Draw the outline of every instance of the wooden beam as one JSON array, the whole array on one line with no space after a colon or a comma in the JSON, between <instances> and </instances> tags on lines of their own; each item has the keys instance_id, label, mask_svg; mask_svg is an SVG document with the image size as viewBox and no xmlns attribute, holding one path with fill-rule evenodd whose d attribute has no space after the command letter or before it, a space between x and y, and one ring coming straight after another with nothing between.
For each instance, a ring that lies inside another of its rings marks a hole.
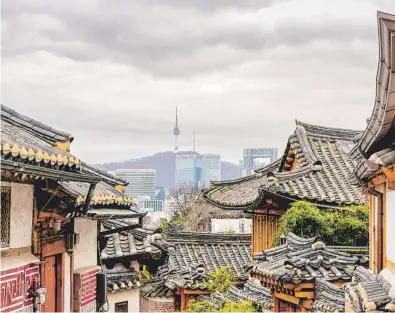
<instances>
[{"instance_id":1,"label":"wooden beam","mask_svg":"<svg viewBox=\"0 0 395 313\"><path fill-rule=\"evenodd\" d=\"M386 175L380 174L376 176L377 177L372 178L370 182L368 183L368 187L373 187L384 183L388 180L387 179Z\"/></svg>"},{"instance_id":2,"label":"wooden beam","mask_svg":"<svg viewBox=\"0 0 395 313\"><path fill-rule=\"evenodd\" d=\"M315 283L300 283L302 284L298 284L294 290L297 291L301 291L305 289L314 289L315 287Z\"/></svg>"},{"instance_id":3,"label":"wooden beam","mask_svg":"<svg viewBox=\"0 0 395 313\"><path fill-rule=\"evenodd\" d=\"M206 295L211 294L208 291L204 290L197 290L183 289L183 293L186 295Z\"/></svg>"},{"instance_id":4,"label":"wooden beam","mask_svg":"<svg viewBox=\"0 0 395 313\"><path fill-rule=\"evenodd\" d=\"M287 302L295 304L299 304L299 299L293 296L284 294L285 293L274 292L273 296L276 298L283 300Z\"/></svg>"},{"instance_id":5,"label":"wooden beam","mask_svg":"<svg viewBox=\"0 0 395 313\"><path fill-rule=\"evenodd\" d=\"M304 300L302 303L302 307L307 309L310 310L312 309L313 304L313 300Z\"/></svg>"},{"instance_id":6,"label":"wooden beam","mask_svg":"<svg viewBox=\"0 0 395 313\"><path fill-rule=\"evenodd\" d=\"M88 193L87 193L85 202L83 206L83 211L85 215L88 211L91 200L93 196L96 185L96 183L91 183L89 187Z\"/></svg>"},{"instance_id":7,"label":"wooden beam","mask_svg":"<svg viewBox=\"0 0 395 313\"><path fill-rule=\"evenodd\" d=\"M63 221L67 220L67 218L57 213L53 212L41 212L39 217L38 220L44 220L46 218L58 219Z\"/></svg>"},{"instance_id":8,"label":"wooden beam","mask_svg":"<svg viewBox=\"0 0 395 313\"><path fill-rule=\"evenodd\" d=\"M31 248L29 245L28 247L16 248L9 249L3 250L1 252L1 258L12 256L14 256L23 254L27 253L31 253Z\"/></svg>"},{"instance_id":9,"label":"wooden beam","mask_svg":"<svg viewBox=\"0 0 395 313\"><path fill-rule=\"evenodd\" d=\"M314 292L312 291L298 291L300 292L295 292L295 297L300 298L305 298L310 299L314 297Z\"/></svg>"},{"instance_id":10,"label":"wooden beam","mask_svg":"<svg viewBox=\"0 0 395 313\"><path fill-rule=\"evenodd\" d=\"M393 167L383 167L382 170L385 175L388 179L390 181L395 181L395 168Z\"/></svg>"}]
</instances>

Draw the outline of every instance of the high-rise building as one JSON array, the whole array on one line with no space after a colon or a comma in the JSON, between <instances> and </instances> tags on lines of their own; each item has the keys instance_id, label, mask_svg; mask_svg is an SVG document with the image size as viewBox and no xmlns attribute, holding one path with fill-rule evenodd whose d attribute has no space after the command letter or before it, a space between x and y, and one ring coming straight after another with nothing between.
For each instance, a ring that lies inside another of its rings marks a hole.
<instances>
[{"instance_id":1,"label":"high-rise building","mask_svg":"<svg viewBox=\"0 0 395 313\"><path fill-rule=\"evenodd\" d=\"M195 152L190 151L188 152L180 152L176 154L175 171L175 187L180 188L199 187L201 182L202 160L201 155Z\"/></svg>"},{"instance_id":2,"label":"high-rise building","mask_svg":"<svg viewBox=\"0 0 395 313\"><path fill-rule=\"evenodd\" d=\"M210 181L217 181L221 180L221 156L218 154L202 154L202 182L205 188L209 187L210 183Z\"/></svg>"},{"instance_id":3,"label":"high-rise building","mask_svg":"<svg viewBox=\"0 0 395 313\"><path fill-rule=\"evenodd\" d=\"M163 187L156 187L155 194L155 200L160 200L164 201L165 199L166 191L165 193L165 188Z\"/></svg>"},{"instance_id":4,"label":"high-rise building","mask_svg":"<svg viewBox=\"0 0 395 313\"><path fill-rule=\"evenodd\" d=\"M244 168L246 172L246 176L252 174L254 170L270 163L274 162L278 157L278 148L254 148L252 149L244 149L243 152Z\"/></svg>"},{"instance_id":5,"label":"high-rise building","mask_svg":"<svg viewBox=\"0 0 395 313\"><path fill-rule=\"evenodd\" d=\"M156 169L116 169L116 176L123 179L129 183L125 189L125 194L133 198L148 196L151 199L155 199L156 177Z\"/></svg>"}]
</instances>

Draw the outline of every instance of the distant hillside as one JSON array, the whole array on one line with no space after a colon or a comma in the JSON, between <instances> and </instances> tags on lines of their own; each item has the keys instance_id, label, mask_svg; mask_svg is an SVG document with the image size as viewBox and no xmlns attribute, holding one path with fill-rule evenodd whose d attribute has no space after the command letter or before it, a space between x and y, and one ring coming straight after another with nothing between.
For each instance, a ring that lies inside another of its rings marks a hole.
<instances>
[{"instance_id":1,"label":"distant hillside","mask_svg":"<svg viewBox=\"0 0 395 313\"><path fill-rule=\"evenodd\" d=\"M157 181L158 186L170 187L174 186L175 160L175 153L171 152L162 152L154 155L140 158L121 161L117 161L101 164L93 164L94 167L108 171L114 171L117 169L127 168L132 169L156 169ZM221 180L225 180L237 178L239 175L239 169L237 165L226 161L221 161Z\"/></svg>"}]
</instances>

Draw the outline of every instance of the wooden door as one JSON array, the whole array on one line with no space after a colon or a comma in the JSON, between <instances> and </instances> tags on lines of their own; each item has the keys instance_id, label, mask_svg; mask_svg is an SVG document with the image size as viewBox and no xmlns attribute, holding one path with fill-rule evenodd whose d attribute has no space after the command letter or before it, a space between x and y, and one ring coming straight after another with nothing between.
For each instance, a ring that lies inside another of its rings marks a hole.
<instances>
[{"instance_id":1,"label":"wooden door","mask_svg":"<svg viewBox=\"0 0 395 313\"><path fill-rule=\"evenodd\" d=\"M42 307L42 312L57 312L56 298L57 292L57 277L56 272L57 274L56 261L56 256L52 256L45 258L44 269L44 277L43 282L44 286L47 290L45 303Z\"/></svg>"}]
</instances>

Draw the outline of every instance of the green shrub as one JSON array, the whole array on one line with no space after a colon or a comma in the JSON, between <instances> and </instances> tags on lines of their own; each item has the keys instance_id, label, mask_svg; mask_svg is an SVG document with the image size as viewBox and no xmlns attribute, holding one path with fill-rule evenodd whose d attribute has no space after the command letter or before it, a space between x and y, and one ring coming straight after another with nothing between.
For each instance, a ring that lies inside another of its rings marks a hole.
<instances>
[{"instance_id":1,"label":"green shrub","mask_svg":"<svg viewBox=\"0 0 395 313\"><path fill-rule=\"evenodd\" d=\"M291 232L304 238L308 238L316 236L320 236L324 242L331 245L358 246L368 246L369 212L367 206L359 205L347 206L339 209L323 208L319 208L315 205L306 201L299 201L292 204L290 208L280 217L279 235ZM280 242L277 236L272 242L276 245Z\"/></svg>"}]
</instances>

